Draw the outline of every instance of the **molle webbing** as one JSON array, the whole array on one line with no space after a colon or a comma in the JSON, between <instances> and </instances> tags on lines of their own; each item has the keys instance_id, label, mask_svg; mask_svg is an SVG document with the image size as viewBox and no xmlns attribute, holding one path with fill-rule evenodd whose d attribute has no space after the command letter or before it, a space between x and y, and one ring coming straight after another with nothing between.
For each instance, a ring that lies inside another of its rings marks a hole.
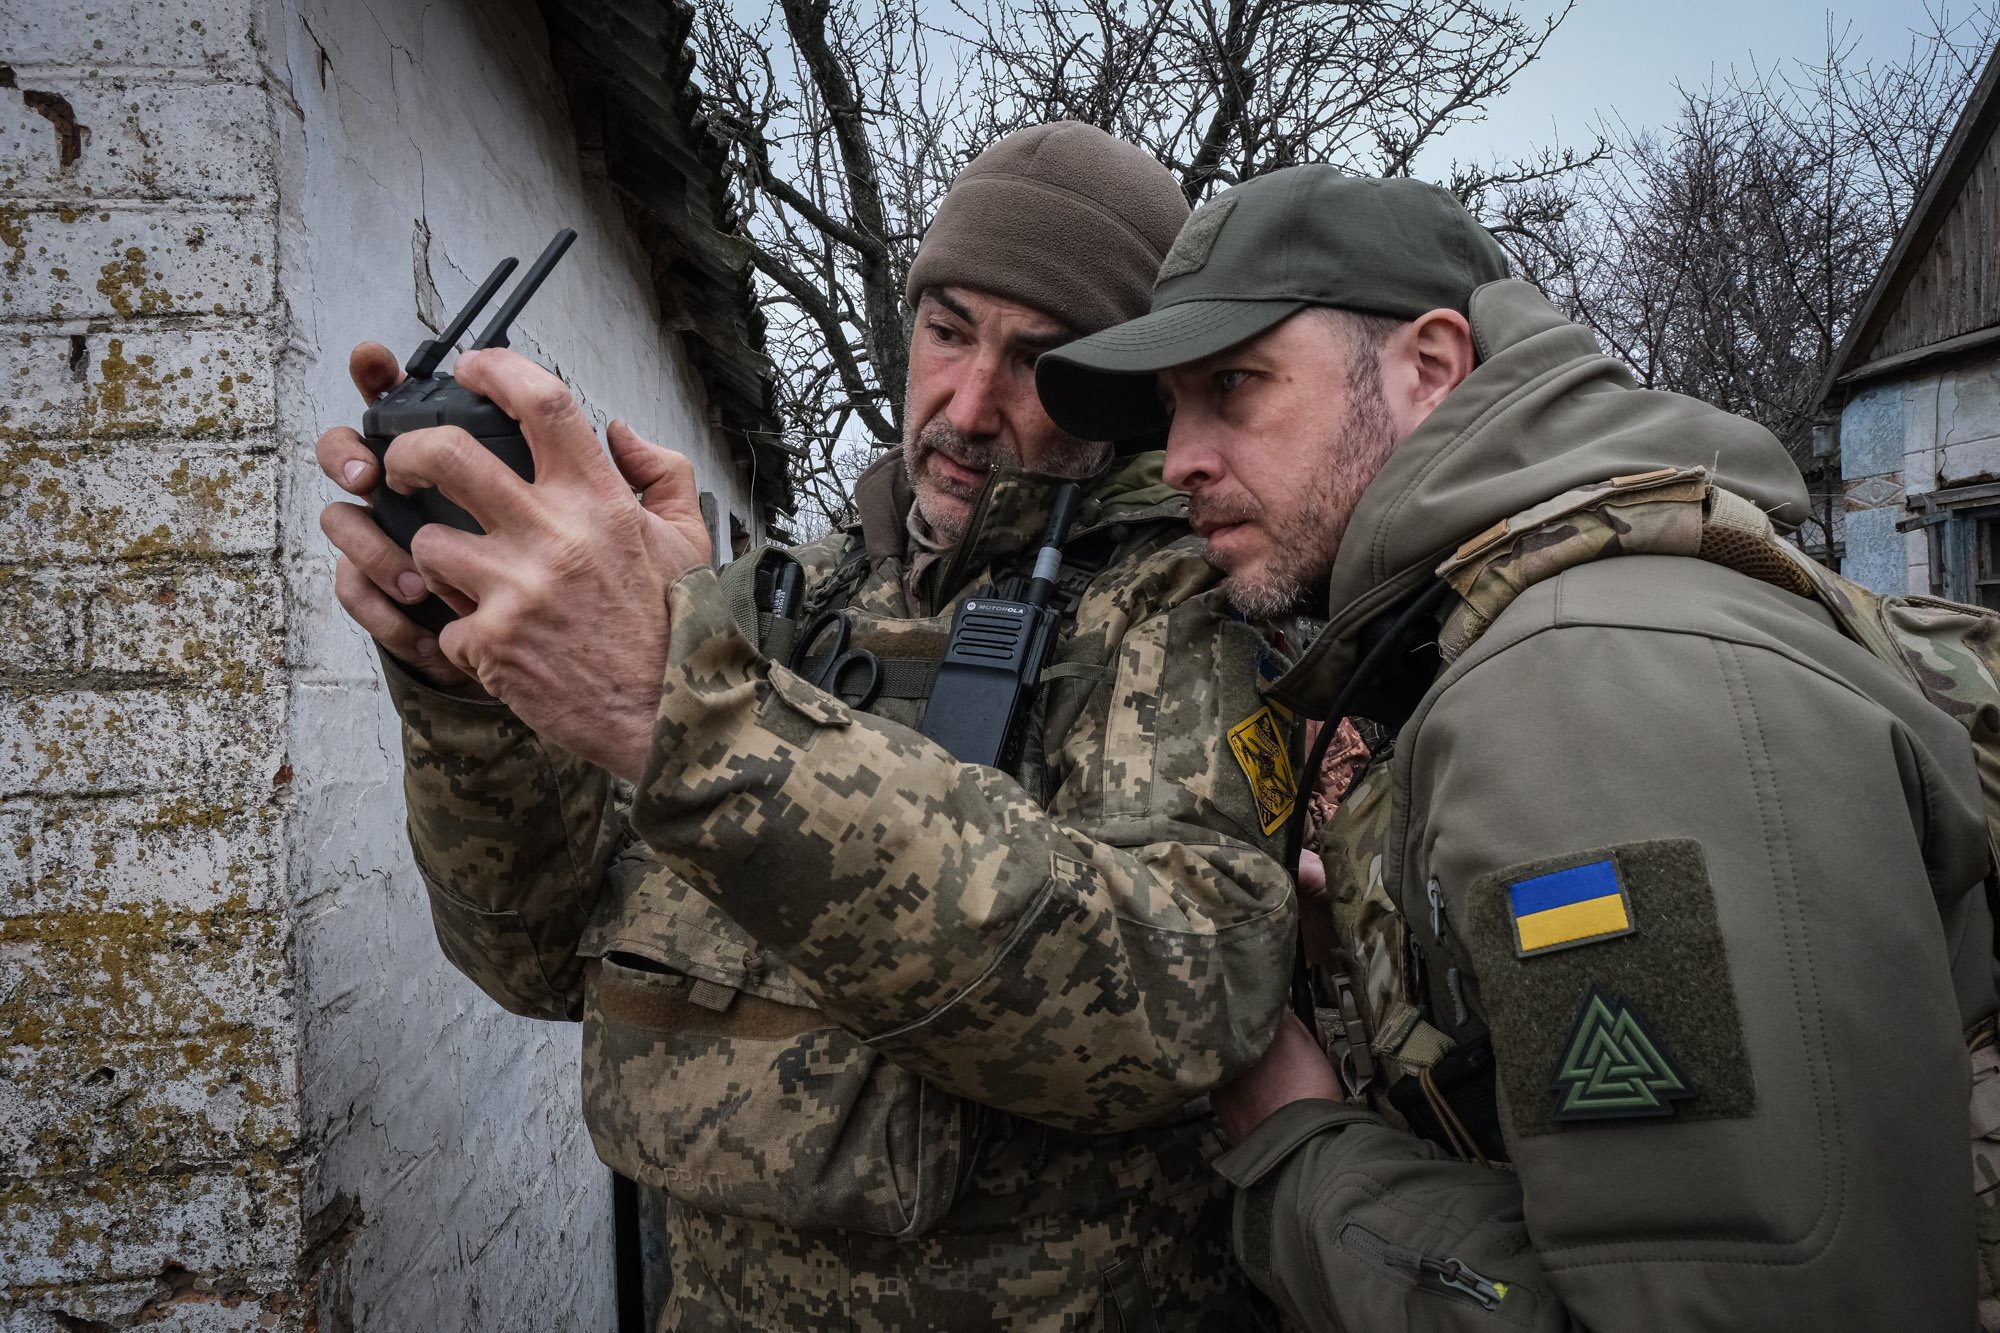
<instances>
[{"instance_id":1,"label":"molle webbing","mask_svg":"<svg viewBox=\"0 0 2000 1333\"><path fill-rule=\"evenodd\" d=\"M801 623L823 609L844 609L866 577L871 565L869 554L858 530L850 531L848 546L834 572L822 587L808 598L808 606L800 615Z\"/></svg>"},{"instance_id":2,"label":"molle webbing","mask_svg":"<svg viewBox=\"0 0 2000 1333\"><path fill-rule=\"evenodd\" d=\"M808 619L822 609L845 607L867 575L870 557L858 534L852 534L840 561L821 587L812 590L796 617L777 617L757 606L756 573L765 551L749 554L725 567L720 576L724 598L737 628L771 661L788 664L797 645L795 637ZM933 692L944 652L943 631L931 632L927 621L888 621L857 624L850 647L874 652L882 675L878 698L908 702L928 701ZM1119 539L1132 534L1122 527L1087 534L1065 549L1056 577L1056 604L1066 623L1091 583L1119 551ZM1055 664L1045 671L1043 679L1078 674L1073 665ZM809 655L801 665L809 676L822 659ZM934 618L947 629L951 617Z\"/></svg>"},{"instance_id":3,"label":"molle webbing","mask_svg":"<svg viewBox=\"0 0 2000 1333\"><path fill-rule=\"evenodd\" d=\"M934 688L939 668L939 662L882 657L878 652L877 663L880 673L880 682L877 697L898 700L928 700ZM802 664L802 674L812 678L824 662L824 657L810 656ZM857 639L851 647L867 648L867 644Z\"/></svg>"},{"instance_id":4,"label":"molle webbing","mask_svg":"<svg viewBox=\"0 0 2000 1333\"><path fill-rule=\"evenodd\" d=\"M1460 1018L1449 1002L1441 1010L1459 1022L1451 1035L1427 1018L1423 957L1417 935L1425 926L1406 917L1389 893L1383 875L1394 809L1392 773L1388 763L1376 762L1347 791L1320 834L1319 849L1325 863L1332 922L1338 945L1333 966L1324 972L1334 1008L1321 1011L1321 1033L1338 1032L1337 1054L1350 1091L1398 1126L1411 1127L1390 1096L1406 1080L1416 1080L1437 1124L1459 1129L1439 1139L1470 1160L1464 1148L1475 1136L1462 1132L1465 1118L1429 1076L1462 1043L1481 1040L1485 1029L1472 1014ZM1461 965L1451 945L1439 938L1436 972L1451 974Z\"/></svg>"},{"instance_id":5,"label":"molle webbing","mask_svg":"<svg viewBox=\"0 0 2000 1333\"><path fill-rule=\"evenodd\" d=\"M1406 1004L1392 1004L1383 1017L1381 1027L1370 1035L1373 1054L1384 1060L1394 1060L1406 1074L1433 1067L1456 1045L1450 1037L1424 1020L1416 1007Z\"/></svg>"},{"instance_id":6,"label":"molle webbing","mask_svg":"<svg viewBox=\"0 0 2000 1333\"><path fill-rule=\"evenodd\" d=\"M718 577L730 616L740 631L767 657L776 662L788 662L795 646L794 636L816 611L824 607L844 607L865 577L869 566L867 551L857 532L852 532L840 561L817 589L810 589L806 604L788 617L777 617L759 607L757 590L759 569L768 559L791 559L782 547L766 545L724 566ZM889 697L923 697L893 694Z\"/></svg>"},{"instance_id":7,"label":"molle webbing","mask_svg":"<svg viewBox=\"0 0 2000 1333\"><path fill-rule=\"evenodd\" d=\"M1440 632L1440 654L1447 665L1464 653L1516 597L1533 585L1576 566L1622 555L1668 555L1701 558L1815 600L1823 600L1820 574L1804 556L1778 536L1767 514L1749 501L1712 483L1705 468L1664 468L1579 487L1496 524L1464 543L1435 570L1461 597Z\"/></svg>"}]
</instances>

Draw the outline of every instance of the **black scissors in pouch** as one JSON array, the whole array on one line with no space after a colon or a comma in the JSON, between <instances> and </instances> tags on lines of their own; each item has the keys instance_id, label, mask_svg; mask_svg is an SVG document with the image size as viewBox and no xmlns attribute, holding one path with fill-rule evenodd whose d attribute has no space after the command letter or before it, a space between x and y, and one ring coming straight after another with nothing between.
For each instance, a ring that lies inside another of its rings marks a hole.
<instances>
[{"instance_id":1,"label":"black scissors in pouch","mask_svg":"<svg viewBox=\"0 0 2000 1333\"><path fill-rule=\"evenodd\" d=\"M844 609L830 608L821 611L806 624L793 649L789 666L814 685L840 698L851 707L866 708L880 693L882 678L880 660L869 650L849 648L853 627Z\"/></svg>"}]
</instances>

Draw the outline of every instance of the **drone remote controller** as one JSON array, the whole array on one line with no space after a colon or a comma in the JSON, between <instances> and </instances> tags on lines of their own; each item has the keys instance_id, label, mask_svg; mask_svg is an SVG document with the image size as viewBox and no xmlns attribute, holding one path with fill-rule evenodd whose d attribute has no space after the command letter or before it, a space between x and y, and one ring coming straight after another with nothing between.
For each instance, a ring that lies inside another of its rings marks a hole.
<instances>
[{"instance_id":1,"label":"drone remote controller","mask_svg":"<svg viewBox=\"0 0 2000 1333\"><path fill-rule=\"evenodd\" d=\"M426 340L405 365L406 379L363 414L363 441L380 462L397 435L434 426L456 426L465 430L525 480L534 480L533 458L517 422L492 401L462 386L449 374L436 374L438 366L518 264L516 258L504 258L437 338ZM389 488L384 477L369 497L376 522L396 544L407 551L419 527L438 522L471 533L483 532L474 517L434 488L424 488L406 496ZM511 293L471 348L508 347L508 329L576 237L574 229L560 230ZM456 611L434 594L406 610L413 619L435 633L458 617Z\"/></svg>"}]
</instances>

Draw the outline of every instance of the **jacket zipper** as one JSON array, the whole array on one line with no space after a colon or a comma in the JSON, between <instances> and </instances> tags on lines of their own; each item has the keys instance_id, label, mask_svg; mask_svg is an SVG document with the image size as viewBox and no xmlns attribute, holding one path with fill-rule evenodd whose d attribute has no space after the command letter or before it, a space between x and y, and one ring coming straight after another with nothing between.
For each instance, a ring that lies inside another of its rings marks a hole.
<instances>
[{"instance_id":1,"label":"jacket zipper","mask_svg":"<svg viewBox=\"0 0 2000 1333\"><path fill-rule=\"evenodd\" d=\"M1453 1256L1440 1258L1390 1244L1381 1237L1354 1223L1348 1223L1339 1231L1338 1242L1390 1268L1411 1275L1419 1286L1443 1291L1476 1301L1486 1310L1494 1310L1507 1295L1509 1284L1489 1279Z\"/></svg>"}]
</instances>

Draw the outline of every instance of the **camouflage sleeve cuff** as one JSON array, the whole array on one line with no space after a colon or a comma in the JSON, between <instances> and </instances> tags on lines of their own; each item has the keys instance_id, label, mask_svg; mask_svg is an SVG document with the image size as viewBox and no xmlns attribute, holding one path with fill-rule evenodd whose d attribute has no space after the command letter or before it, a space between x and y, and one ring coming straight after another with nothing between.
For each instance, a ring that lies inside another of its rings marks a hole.
<instances>
[{"instance_id":1,"label":"camouflage sleeve cuff","mask_svg":"<svg viewBox=\"0 0 2000 1333\"><path fill-rule=\"evenodd\" d=\"M429 683L378 645L387 691L401 723L407 786L412 766L429 757L483 761L511 749L533 735L502 702L482 694L478 697Z\"/></svg>"},{"instance_id":2,"label":"camouflage sleeve cuff","mask_svg":"<svg viewBox=\"0 0 2000 1333\"><path fill-rule=\"evenodd\" d=\"M699 565L681 575L667 590L670 621L668 663L661 713L664 718L675 702L685 705L692 700L672 698L678 687L683 696L691 689L704 693L720 688L756 684L770 664L734 618L718 571Z\"/></svg>"},{"instance_id":3,"label":"camouflage sleeve cuff","mask_svg":"<svg viewBox=\"0 0 2000 1333\"><path fill-rule=\"evenodd\" d=\"M507 706L484 692L472 693L476 686L460 688L439 686L426 681L405 663L377 644L376 648L388 694L399 715L407 719L413 707L420 707L428 714L447 716L455 714L483 719L482 725L491 727L496 716L512 716Z\"/></svg>"},{"instance_id":4,"label":"camouflage sleeve cuff","mask_svg":"<svg viewBox=\"0 0 2000 1333\"><path fill-rule=\"evenodd\" d=\"M856 718L846 705L765 657L744 633L733 616L717 573L703 566L684 573L668 590L670 629L667 669L648 762L636 788L632 826L661 851L675 839L655 840L647 834L751 787L767 793L790 777L789 765L763 765L753 777L729 761L743 746L750 727L771 739L804 749L819 730L848 728ZM725 788L713 782L718 768L736 768L739 781ZM691 863L686 872L710 893L720 886ZM689 773L703 775L699 786L688 785Z\"/></svg>"},{"instance_id":5,"label":"camouflage sleeve cuff","mask_svg":"<svg viewBox=\"0 0 2000 1333\"><path fill-rule=\"evenodd\" d=\"M670 622L667 666L647 764L636 785L632 819L634 830L649 841L648 827L660 828L663 816L670 820L693 795L683 790L682 777L696 761L695 749L728 751L727 735L753 714L766 688L767 662L732 619L717 573L703 565L685 572L667 591Z\"/></svg>"},{"instance_id":6,"label":"camouflage sleeve cuff","mask_svg":"<svg viewBox=\"0 0 2000 1333\"><path fill-rule=\"evenodd\" d=\"M1244 1141L1215 1160L1215 1170L1239 1189L1254 1186L1283 1164L1302 1145L1321 1134L1357 1123L1387 1124L1380 1116L1357 1104L1314 1099L1291 1102L1266 1118Z\"/></svg>"}]
</instances>

